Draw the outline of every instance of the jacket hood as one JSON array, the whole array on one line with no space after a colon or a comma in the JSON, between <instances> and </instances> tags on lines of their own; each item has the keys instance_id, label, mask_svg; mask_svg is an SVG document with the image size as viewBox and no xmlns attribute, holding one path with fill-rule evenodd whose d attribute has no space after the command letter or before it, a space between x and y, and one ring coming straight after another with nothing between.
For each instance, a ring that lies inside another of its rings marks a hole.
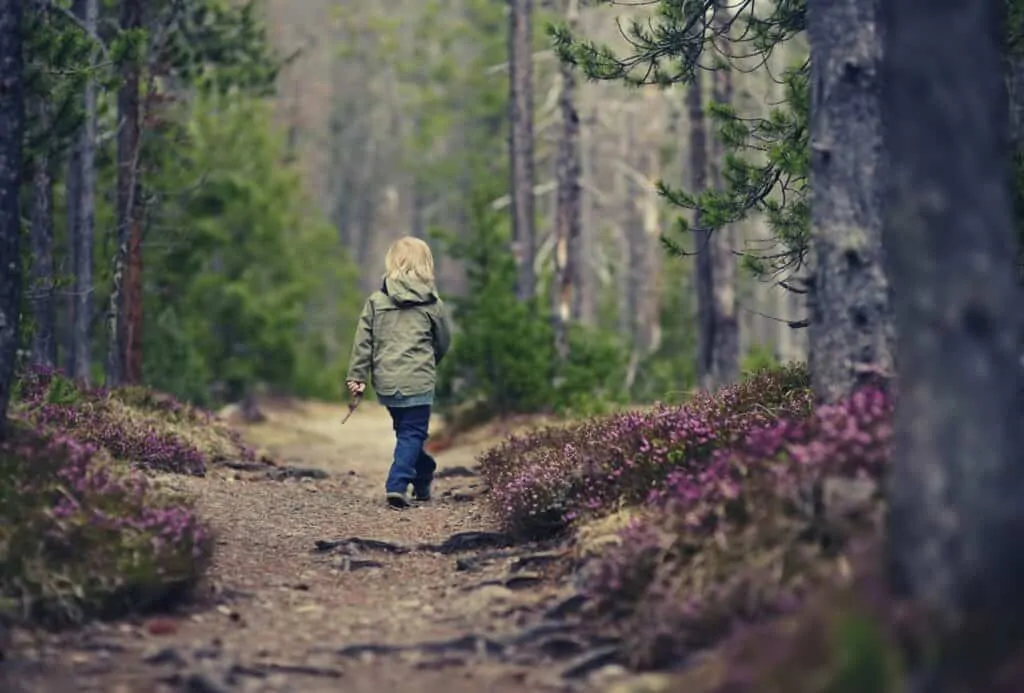
<instances>
[{"instance_id":1,"label":"jacket hood","mask_svg":"<svg viewBox=\"0 0 1024 693\"><path fill-rule=\"evenodd\" d=\"M386 295L399 307L409 307L419 305L428 305L438 302L437 288L432 284L409 278L385 278L382 283L381 291Z\"/></svg>"}]
</instances>

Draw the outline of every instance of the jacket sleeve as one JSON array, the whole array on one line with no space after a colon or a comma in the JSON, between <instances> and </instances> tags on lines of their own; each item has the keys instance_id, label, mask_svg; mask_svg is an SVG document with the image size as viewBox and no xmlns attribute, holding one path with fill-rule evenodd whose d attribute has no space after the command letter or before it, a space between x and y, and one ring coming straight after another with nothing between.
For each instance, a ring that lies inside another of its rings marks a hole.
<instances>
[{"instance_id":1,"label":"jacket sleeve","mask_svg":"<svg viewBox=\"0 0 1024 693\"><path fill-rule=\"evenodd\" d=\"M373 307L371 301L367 300L360 316L355 335L348 369L347 380L362 383L367 383L369 378L372 364L373 330Z\"/></svg>"},{"instance_id":2,"label":"jacket sleeve","mask_svg":"<svg viewBox=\"0 0 1024 693\"><path fill-rule=\"evenodd\" d=\"M451 343L451 327L444 304L439 301L436 305L436 310L431 313L433 344L435 355L435 362L439 364L450 349Z\"/></svg>"}]
</instances>

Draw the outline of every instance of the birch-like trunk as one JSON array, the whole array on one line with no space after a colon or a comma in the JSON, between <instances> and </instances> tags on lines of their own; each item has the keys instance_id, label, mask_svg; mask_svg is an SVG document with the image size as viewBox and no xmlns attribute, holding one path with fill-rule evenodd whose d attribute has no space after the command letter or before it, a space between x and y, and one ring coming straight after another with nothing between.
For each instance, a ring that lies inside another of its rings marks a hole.
<instances>
[{"instance_id":1,"label":"birch-like trunk","mask_svg":"<svg viewBox=\"0 0 1024 693\"><path fill-rule=\"evenodd\" d=\"M580 163L581 169L580 222L581 226L579 264L578 268L580 321L583 325L592 326L597 325L597 297L598 285L595 267L596 263L595 244L599 227L595 196L591 190L596 186L596 169L597 119L595 111L591 111L580 126Z\"/></svg>"},{"instance_id":2,"label":"birch-like trunk","mask_svg":"<svg viewBox=\"0 0 1024 693\"><path fill-rule=\"evenodd\" d=\"M582 309L580 279L581 257L581 202L580 121L576 103L576 77L570 65L561 61L559 105L561 117L561 136L558 143L556 166L557 195L555 221L555 244L553 256L555 260L555 286L553 292L553 315L556 350L561 358L566 358L569 352L568 335L569 324L580 319ZM570 28L575 28L579 13L578 0L568 0L565 15Z\"/></svg>"}]
</instances>

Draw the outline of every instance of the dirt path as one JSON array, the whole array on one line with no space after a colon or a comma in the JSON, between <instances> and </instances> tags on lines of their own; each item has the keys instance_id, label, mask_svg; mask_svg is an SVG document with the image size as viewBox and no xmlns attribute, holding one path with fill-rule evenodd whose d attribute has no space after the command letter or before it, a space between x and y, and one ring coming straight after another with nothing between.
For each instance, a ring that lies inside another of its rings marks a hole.
<instances>
[{"instance_id":1,"label":"dirt path","mask_svg":"<svg viewBox=\"0 0 1024 693\"><path fill-rule=\"evenodd\" d=\"M220 535L206 602L169 617L90 627L81 632L32 643L23 635L19 651L25 660L11 677L22 681L24 690L136 693L155 691L293 691L297 693L396 691L494 691L500 693L589 688L595 677L607 674L610 649L572 637L570 608L577 602L568 579L560 578L560 547L505 547L476 495L480 490L472 473L474 458L485 444L465 445L438 454L439 474L431 504L400 512L385 507L382 490L393 439L387 412L367 403L342 427L342 407L304 404L272 411L270 421L249 431L253 438L273 451L299 478L268 480L266 470L216 470L204 479L173 477L163 481L192 494ZM353 538L386 542L378 545L341 541ZM326 479L301 475L325 471ZM454 538L463 545L445 545Z\"/></svg>"}]
</instances>

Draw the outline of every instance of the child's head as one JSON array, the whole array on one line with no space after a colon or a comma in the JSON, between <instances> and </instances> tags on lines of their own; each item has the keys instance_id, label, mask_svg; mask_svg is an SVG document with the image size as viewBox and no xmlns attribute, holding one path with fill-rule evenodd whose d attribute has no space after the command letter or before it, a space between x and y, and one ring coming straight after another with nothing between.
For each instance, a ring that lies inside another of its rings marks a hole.
<instances>
[{"instance_id":1,"label":"child's head","mask_svg":"<svg viewBox=\"0 0 1024 693\"><path fill-rule=\"evenodd\" d=\"M413 279L429 284L434 284L434 262L430 247L422 240L408 235L395 241L389 248L385 256L385 276L390 279Z\"/></svg>"}]
</instances>

